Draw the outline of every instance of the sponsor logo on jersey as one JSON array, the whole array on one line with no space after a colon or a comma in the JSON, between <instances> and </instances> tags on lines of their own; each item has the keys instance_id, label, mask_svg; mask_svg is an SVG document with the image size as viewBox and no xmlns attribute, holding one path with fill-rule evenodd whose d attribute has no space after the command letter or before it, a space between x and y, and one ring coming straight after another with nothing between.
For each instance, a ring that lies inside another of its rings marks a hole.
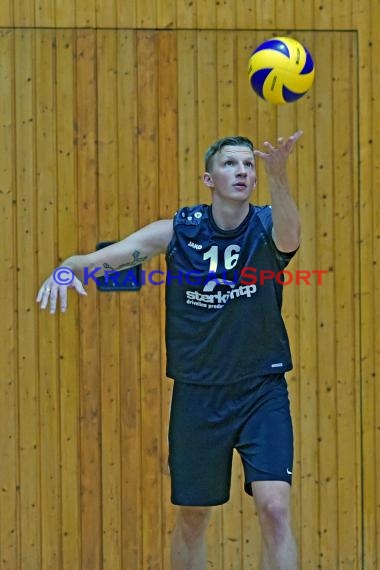
<instances>
[{"instance_id":1,"label":"sponsor logo on jersey","mask_svg":"<svg viewBox=\"0 0 380 570\"><path fill-rule=\"evenodd\" d=\"M187 245L192 248L197 250L201 250L202 249L202 245L201 244L197 244L191 241L189 241L189 243Z\"/></svg>"},{"instance_id":2,"label":"sponsor logo on jersey","mask_svg":"<svg viewBox=\"0 0 380 570\"><path fill-rule=\"evenodd\" d=\"M186 290L186 303L189 304L199 306L199 307L221 309L230 299L234 300L240 297L250 298L257 291L256 285L251 285L247 286L241 285L239 287L225 292L219 291L212 294L207 294L196 291Z\"/></svg>"}]
</instances>

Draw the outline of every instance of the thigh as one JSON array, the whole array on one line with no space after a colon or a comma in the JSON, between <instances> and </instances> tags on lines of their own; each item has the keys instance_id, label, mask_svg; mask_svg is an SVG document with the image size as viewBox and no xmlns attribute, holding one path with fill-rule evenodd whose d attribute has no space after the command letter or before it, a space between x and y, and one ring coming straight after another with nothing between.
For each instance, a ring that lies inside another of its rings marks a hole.
<instances>
[{"instance_id":1,"label":"thigh","mask_svg":"<svg viewBox=\"0 0 380 570\"><path fill-rule=\"evenodd\" d=\"M233 435L229 432L225 421L216 414L214 408L207 402L212 402L211 391L216 388L185 384L174 382L169 428L169 465L171 480L171 499L173 504L185 506L212 506L224 503L229 500L233 447Z\"/></svg>"},{"instance_id":2,"label":"thigh","mask_svg":"<svg viewBox=\"0 0 380 570\"><path fill-rule=\"evenodd\" d=\"M245 475L245 489L248 494L252 495L251 483L255 481L282 481L290 484L292 477L293 453L293 434L286 380L282 377L275 376L269 377L261 388L260 397L257 401L254 409L249 416L241 430L236 447L241 456Z\"/></svg>"}]
</instances>

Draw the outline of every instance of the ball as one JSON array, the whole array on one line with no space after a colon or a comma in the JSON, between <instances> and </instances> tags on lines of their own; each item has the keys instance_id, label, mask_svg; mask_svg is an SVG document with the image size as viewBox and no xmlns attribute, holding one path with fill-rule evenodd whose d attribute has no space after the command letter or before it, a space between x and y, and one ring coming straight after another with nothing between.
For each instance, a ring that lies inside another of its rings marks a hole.
<instances>
[{"instance_id":1,"label":"ball","mask_svg":"<svg viewBox=\"0 0 380 570\"><path fill-rule=\"evenodd\" d=\"M274 104L281 104L293 102L299 99L307 93L313 84L315 72L314 64L311 54L303 44L291 37L275 37L265 41L257 47L250 57L248 70L250 82L253 89L262 99Z\"/></svg>"}]
</instances>

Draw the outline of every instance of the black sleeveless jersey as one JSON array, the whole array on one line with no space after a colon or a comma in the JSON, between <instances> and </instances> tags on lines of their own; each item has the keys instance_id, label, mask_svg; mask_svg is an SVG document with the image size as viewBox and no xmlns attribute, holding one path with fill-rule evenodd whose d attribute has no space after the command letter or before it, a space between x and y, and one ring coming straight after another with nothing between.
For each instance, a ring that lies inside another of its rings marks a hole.
<instances>
[{"instance_id":1,"label":"black sleeveless jersey","mask_svg":"<svg viewBox=\"0 0 380 570\"><path fill-rule=\"evenodd\" d=\"M250 206L249 213L243 222L234 230L226 231L219 228L213 219L211 205L198 205L183 208L176 213L173 225L174 233L166 254L167 269L166 284L166 321L167 375L179 382L202 384L228 384L261 375L289 371L292 367L288 338L281 314L283 287L280 274L295 253L284 253L277 250L271 235L273 225L271 206ZM272 271L277 278L265 279L263 271Z\"/></svg>"}]
</instances>

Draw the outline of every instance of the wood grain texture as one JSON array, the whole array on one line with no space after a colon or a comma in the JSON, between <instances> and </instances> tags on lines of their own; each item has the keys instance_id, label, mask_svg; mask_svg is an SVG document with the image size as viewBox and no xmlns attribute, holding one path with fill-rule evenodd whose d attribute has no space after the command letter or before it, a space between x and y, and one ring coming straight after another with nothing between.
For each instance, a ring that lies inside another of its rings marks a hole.
<instances>
[{"instance_id":1,"label":"wood grain texture","mask_svg":"<svg viewBox=\"0 0 380 570\"><path fill-rule=\"evenodd\" d=\"M170 480L164 468L167 455L166 433L172 384L165 379L164 290L148 284L140 293L98 294L94 282L87 285L88 297L82 300L70 292L68 313L57 318L38 311L33 301L38 286L56 264L76 252L91 252L99 240L119 239L157 218L171 217L179 206L210 200L201 179L204 151L217 137L235 131L252 138L256 146L301 127L305 131L289 164L290 179L303 219L303 242L290 269L327 269L321 287L313 277L310 285L288 286L285 292L284 312L293 348L295 369L288 376L296 439L293 494L294 525L298 539L302 569L333 568L376 569L379 561L380 495L378 354L380 213L378 193L379 96L379 4L368 0L265 2L194 0L126 2L119 0L5 0L0 7L0 58L0 142L2 259L14 286L2 291L1 349L3 365L2 387L0 569L169 568L169 550L176 509L170 503ZM248 55L265 37L290 30L312 50L317 66L316 83L309 95L294 105L276 108L259 99L249 88L246 73ZM208 535L208 568L259 569L260 533L253 502L243 491L239 458L234 459L231 502L214 512ZM259 183L253 200L265 204L269 198L262 164L258 163ZM152 261L145 269L165 269L163 258Z\"/></svg>"}]
</instances>

